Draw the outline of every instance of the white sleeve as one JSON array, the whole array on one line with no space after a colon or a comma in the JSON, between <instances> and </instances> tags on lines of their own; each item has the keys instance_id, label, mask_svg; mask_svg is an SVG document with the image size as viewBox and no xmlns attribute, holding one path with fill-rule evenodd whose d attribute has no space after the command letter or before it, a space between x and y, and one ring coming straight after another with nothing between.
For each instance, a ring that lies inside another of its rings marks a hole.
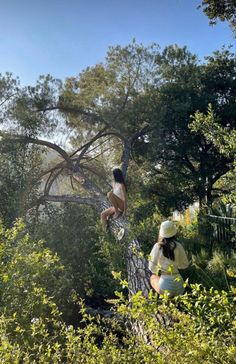
<instances>
[{"instance_id":1,"label":"white sleeve","mask_svg":"<svg viewBox=\"0 0 236 364\"><path fill-rule=\"evenodd\" d=\"M185 269L189 266L189 262L185 251L183 247L180 243L177 243L176 254L175 253L176 263L179 269Z\"/></svg>"},{"instance_id":2,"label":"white sleeve","mask_svg":"<svg viewBox=\"0 0 236 364\"><path fill-rule=\"evenodd\" d=\"M150 271L155 274L158 274L158 270L160 269L158 266L159 255L160 249L159 245L156 243L153 247L149 257L149 266L148 266Z\"/></svg>"}]
</instances>

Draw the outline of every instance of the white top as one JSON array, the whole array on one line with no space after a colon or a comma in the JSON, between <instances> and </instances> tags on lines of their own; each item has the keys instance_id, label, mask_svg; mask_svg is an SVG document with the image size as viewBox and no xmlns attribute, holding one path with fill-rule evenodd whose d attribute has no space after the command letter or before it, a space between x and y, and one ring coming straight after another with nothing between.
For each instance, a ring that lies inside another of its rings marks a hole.
<instances>
[{"instance_id":1,"label":"white top","mask_svg":"<svg viewBox=\"0 0 236 364\"><path fill-rule=\"evenodd\" d=\"M124 193L122 188L122 184L120 183L115 182L113 185L113 193L122 200L124 201L125 199Z\"/></svg>"},{"instance_id":2,"label":"white top","mask_svg":"<svg viewBox=\"0 0 236 364\"><path fill-rule=\"evenodd\" d=\"M157 274L160 269L162 273L163 274L167 273L177 274L179 273L178 269L184 269L188 267L189 266L189 262L184 249L182 245L180 243L176 242L176 247L174 250L175 261L170 260L172 259L167 258L163 255L163 251L160 245L157 243L154 245L150 255L149 265L149 269L152 273Z\"/></svg>"}]
</instances>

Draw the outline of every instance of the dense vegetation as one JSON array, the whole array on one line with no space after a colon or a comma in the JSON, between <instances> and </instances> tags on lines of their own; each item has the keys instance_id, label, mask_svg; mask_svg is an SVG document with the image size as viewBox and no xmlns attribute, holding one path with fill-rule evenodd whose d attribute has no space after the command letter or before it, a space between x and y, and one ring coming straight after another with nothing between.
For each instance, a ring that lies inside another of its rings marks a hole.
<instances>
[{"instance_id":1,"label":"dense vegetation","mask_svg":"<svg viewBox=\"0 0 236 364\"><path fill-rule=\"evenodd\" d=\"M91 316L84 304L73 289L73 277L69 275L57 254L52 253L42 241L34 241L26 234L24 225L19 221L13 228L7 230L1 229L1 299L1 344L0 359L2 363L96 363L135 363L139 361L145 363L189 363L193 361L208 363L234 363L235 356L236 312L235 298L230 291L220 291L213 288L208 290L199 284L187 284L186 293L172 300L167 295L158 300L151 291L146 299L139 293L128 300L120 287L113 302L113 313L112 317ZM76 325L69 324L67 316L73 305L77 308L79 318ZM127 281L122 279L120 273L113 274L123 288L127 287ZM135 335L132 330L134 323L141 326L142 336Z\"/></svg>"},{"instance_id":2,"label":"dense vegetation","mask_svg":"<svg viewBox=\"0 0 236 364\"><path fill-rule=\"evenodd\" d=\"M236 285L236 254L224 244L211 244L213 227L205 218L206 213L230 207L231 217L235 217L235 177L236 57L228 48L213 53L202 62L185 47L169 46L162 50L156 45L145 47L134 42L125 47L116 46L109 49L105 62L86 69L79 75L62 81L53 79L50 75L40 77L35 86L24 87L10 74L0 75L0 161L1 165L0 194L0 338L0 363L138 363L235 363L236 311L235 299ZM186 294L172 299L166 295L158 297L150 290L143 292L131 289L130 278L136 279L137 287L143 287L145 267L151 248L157 237L160 223L176 210L183 213L188 206L197 200L200 210L190 222L183 218L179 223L179 240L183 243L192 265L182 274L186 280ZM107 205L106 194L110 188L110 176L113 165L120 165L127 178L128 194L128 216L111 225L107 233L102 230L98 213ZM121 242L117 242L117 228L125 227L126 235ZM209 4L206 12L214 19L217 15L208 0L203 5Z\"/></svg>"}]
</instances>

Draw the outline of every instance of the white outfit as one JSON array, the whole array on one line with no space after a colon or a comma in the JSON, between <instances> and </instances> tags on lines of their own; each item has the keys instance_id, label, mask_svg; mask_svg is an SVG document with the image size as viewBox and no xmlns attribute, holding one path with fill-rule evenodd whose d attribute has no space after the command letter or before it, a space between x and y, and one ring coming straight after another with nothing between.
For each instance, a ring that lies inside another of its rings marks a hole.
<instances>
[{"instance_id":1,"label":"white outfit","mask_svg":"<svg viewBox=\"0 0 236 364\"><path fill-rule=\"evenodd\" d=\"M158 272L161 271L161 276L159 280L159 287L162 292L165 290L169 291L171 294L175 295L182 294L184 290L183 284L183 280L179 273L179 269L183 269L187 268L189 264L185 251L183 247L180 243L176 242L176 246L174 252L175 260L173 261L163 255L163 250L161 246L157 243L154 245L150 255L149 266L150 271L154 274L158 275Z\"/></svg>"},{"instance_id":2,"label":"white outfit","mask_svg":"<svg viewBox=\"0 0 236 364\"><path fill-rule=\"evenodd\" d=\"M175 296L176 295L180 295L184 293L184 283L182 278L179 273L178 275L161 275L158 283L161 293L164 293L164 291L168 291L171 295Z\"/></svg>"},{"instance_id":3,"label":"white outfit","mask_svg":"<svg viewBox=\"0 0 236 364\"><path fill-rule=\"evenodd\" d=\"M122 184L115 182L113 185L113 193L123 201L125 200L125 198L124 193L122 188Z\"/></svg>"}]
</instances>

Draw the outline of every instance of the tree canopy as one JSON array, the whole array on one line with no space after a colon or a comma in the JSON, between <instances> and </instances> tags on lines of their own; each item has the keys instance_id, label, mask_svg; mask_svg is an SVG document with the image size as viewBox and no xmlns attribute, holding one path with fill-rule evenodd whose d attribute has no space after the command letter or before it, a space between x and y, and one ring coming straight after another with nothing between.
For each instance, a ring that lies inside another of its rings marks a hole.
<instances>
[{"instance_id":1,"label":"tree canopy","mask_svg":"<svg viewBox=\"0 0 236 364\"><path fill-rule=\"evenodd\" d=\"M217 20L224 21L229 21L230 24L235 34L236 30L236 4L235 0L203 0L201 6L202 7L204 12L208 17L210 20L210 24L216 24Z\"/></svg>"},{"instance_id":2,"label":"tree canopy","mask_svg":"<svg viewBox=\"0 0 236 364\"><path fill-rule=\"evenodd\" d=\"M108 51L106 61L86 69L78 76L67 79L64 83L49 76L40 77L35 87L20 88L16 81L9 75L2 77L2 96L4 108L4 120L12 134L12 138L18 141L47 147L59 154L62 160L48 172L47 196L54 180L61 174L77 172L86 183L82 185L96 196L110 184L103 176L108 173L112 165L121 164L125 175L129 166L138 164L144 192L149 191L155 198L157 203L168 213L168 209L181 209L198 199L202 205L204 201L210 204L214 198L214 184L225 174L233 168L233 160L231 156L220 153L214 143L202 134L192 132L190 128L191 118L197 111L206 112L210 102L222 127L233 128L235 123L235 76L236 70L235 55L226 49L214 53L202 63L184 47L169 46L162 50L155 43L147 48L134 42L125 47L111 47ZM65 148L59 145L59 135L70 134ZM6 138L6 133L1 136ZM131 173L128 177L132 179Z\"/></svg>"}]
</instances>

